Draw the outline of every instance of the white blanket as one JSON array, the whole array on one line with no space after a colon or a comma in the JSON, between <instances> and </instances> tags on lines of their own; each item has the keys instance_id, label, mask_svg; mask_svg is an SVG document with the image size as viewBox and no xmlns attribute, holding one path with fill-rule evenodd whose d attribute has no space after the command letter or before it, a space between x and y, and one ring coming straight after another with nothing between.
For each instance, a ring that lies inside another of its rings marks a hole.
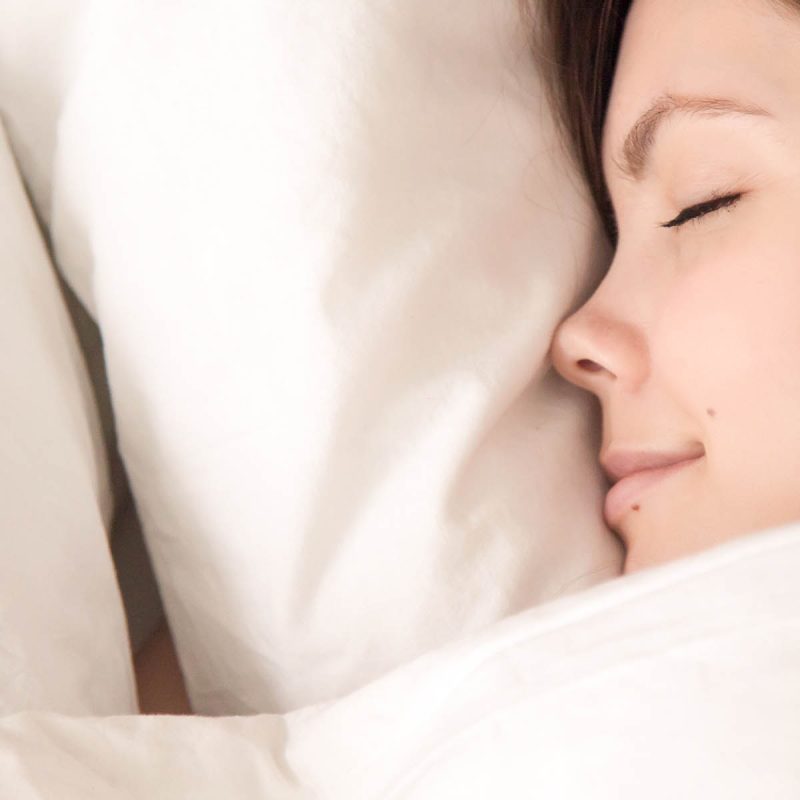
<instances>
[{"instance_id":1,"label":"white blanket","mask_svg":"<svg viewBox=\"0 0 800 800\"><path fill-rule=\"evenodd\" d=\"M0 722L0 796L12 798L238 798L324 798L384 800L406 798L591 798L595 800L749 799L796 800L800 792L800 523L754 534L685 559L614 580L515 616L427 655L340 700L287 714L216 718L144 717L71 718L54 714L21 713Z\"/></svg>"}]
</instances>

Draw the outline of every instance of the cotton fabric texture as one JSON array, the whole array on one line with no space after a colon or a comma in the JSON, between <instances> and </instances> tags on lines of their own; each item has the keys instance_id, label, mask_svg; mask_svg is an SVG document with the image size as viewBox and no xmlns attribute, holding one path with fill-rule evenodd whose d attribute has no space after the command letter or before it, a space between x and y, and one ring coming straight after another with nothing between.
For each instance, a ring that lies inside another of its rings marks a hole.
<instances>
[{"instance_id":1,"label":"cotton fabric texture","mask_svg":"<svg viewBox=\"0 0 800 800\"><path fill-rule=\"evenodd\" d=\"M36 712L0 718L0 794L5 797L55 797L66 800L100 797L133 800L144 796L300 800L419 800L554 797L560 800L673 800L749 800L754 797L793 800L800 795L800 582L800 525L794 524L737 539L697 555L600 585L514 616L429 653L338 700L284 714L216 717L134 716L79 718Z\"/></svg>"},{"instance_id":2,"label":"cotton fabric texture","mask_svg":"<svg viewBox=\"0 0 800 800\"><path fill-rule=\"evenodd\" d=\"M597 463L598 419L590 399L553 373L547 355L552 331L598 281L605 254L587 196L558 143L514 1L445 3L348 0L337 4L243 0L223 9L218 3L66 0L5 0L2 4L0 103L21 168L63 275L100 327L118 440L193 706L202 714L280 712L335 698L448 641L524 609L619 575L622 547L601 520L604 479Z\"/></svg>"},{"instance_id":3,"label":"cotton fabric texture","mask_svg":"<svg viewBox=\"0 0 800 800\"><path fill-rule=\"evenodd\" d=\"M0 712L49 711L71 714L133 713L137 708L126 624L107 535L113 511L100 422L78 340L64 302L61 290L0 124L0 402L0 692Z\"/></svg>"}]
</instances>

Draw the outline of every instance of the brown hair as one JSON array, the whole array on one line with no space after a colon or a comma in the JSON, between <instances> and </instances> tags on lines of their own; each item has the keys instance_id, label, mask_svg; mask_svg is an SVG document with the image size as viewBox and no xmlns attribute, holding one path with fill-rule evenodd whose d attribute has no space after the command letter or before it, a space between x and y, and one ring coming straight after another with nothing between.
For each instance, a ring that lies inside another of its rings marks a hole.
<instances>
[{"instance_id":1,"label":"brown hair","mask_svg":"<svg viewBox=\"0 0 800 800\"><path fill-rule=\"evenodd\" d=\"M533 35L532 43L534 54L542 72L547 95L555 114L557 124L578 167L585 177L605 230L612 244L616 246L617 230L613 209L603 173L601 155L601 135L624 24L633 0L519 0L524 22Z\"/></svg>"}]
</instances>

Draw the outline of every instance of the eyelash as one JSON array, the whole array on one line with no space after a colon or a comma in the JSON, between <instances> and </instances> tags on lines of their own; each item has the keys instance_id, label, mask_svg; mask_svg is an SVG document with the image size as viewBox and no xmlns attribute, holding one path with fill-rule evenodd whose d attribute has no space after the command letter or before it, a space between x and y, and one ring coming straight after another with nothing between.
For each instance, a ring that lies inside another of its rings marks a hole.
<instances>
[{"instance_id":1,"label":"eyelash","mask_svg":"<svg viewBox=\"0 0 800 800\"><path fill-rule=\"evenodd\" d=\"M669 228L672 227L680 227L690 221L697 221L706 215L725 207L733 206L743 195L739 193L716 197L682 210L679 215L669 222L661 224L661 227Z\"/></svg>"}]
</instances>

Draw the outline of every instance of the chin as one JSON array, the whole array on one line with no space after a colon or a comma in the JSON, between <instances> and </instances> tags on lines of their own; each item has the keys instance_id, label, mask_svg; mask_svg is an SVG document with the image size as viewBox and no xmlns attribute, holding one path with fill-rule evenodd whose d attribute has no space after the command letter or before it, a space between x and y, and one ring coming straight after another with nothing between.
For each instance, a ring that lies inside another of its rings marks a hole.
<instances>
[{"instance_id":1,"label":"chin","mask_svg":"<svg viewBox=\"0 0 800 800\"><path fill-rule=\"evenodd\" d=\"M638 564L634 563L630 557L626 557L623 566L622 574L626 575L636 571L640 568Z\"/></svg>"},{"instance_id":2,"label":"chin","mask_svg":"<svg viewBox=\"0 0 800 800\"><path fill-rule=\"evenodd\" d=\"M663 562L666 559L653 559L649 560L645 557L643 560L640 554L635 547L630 548L626 548L622 574L625 575L651 567Z\"/></svg>"}]
</instances>

